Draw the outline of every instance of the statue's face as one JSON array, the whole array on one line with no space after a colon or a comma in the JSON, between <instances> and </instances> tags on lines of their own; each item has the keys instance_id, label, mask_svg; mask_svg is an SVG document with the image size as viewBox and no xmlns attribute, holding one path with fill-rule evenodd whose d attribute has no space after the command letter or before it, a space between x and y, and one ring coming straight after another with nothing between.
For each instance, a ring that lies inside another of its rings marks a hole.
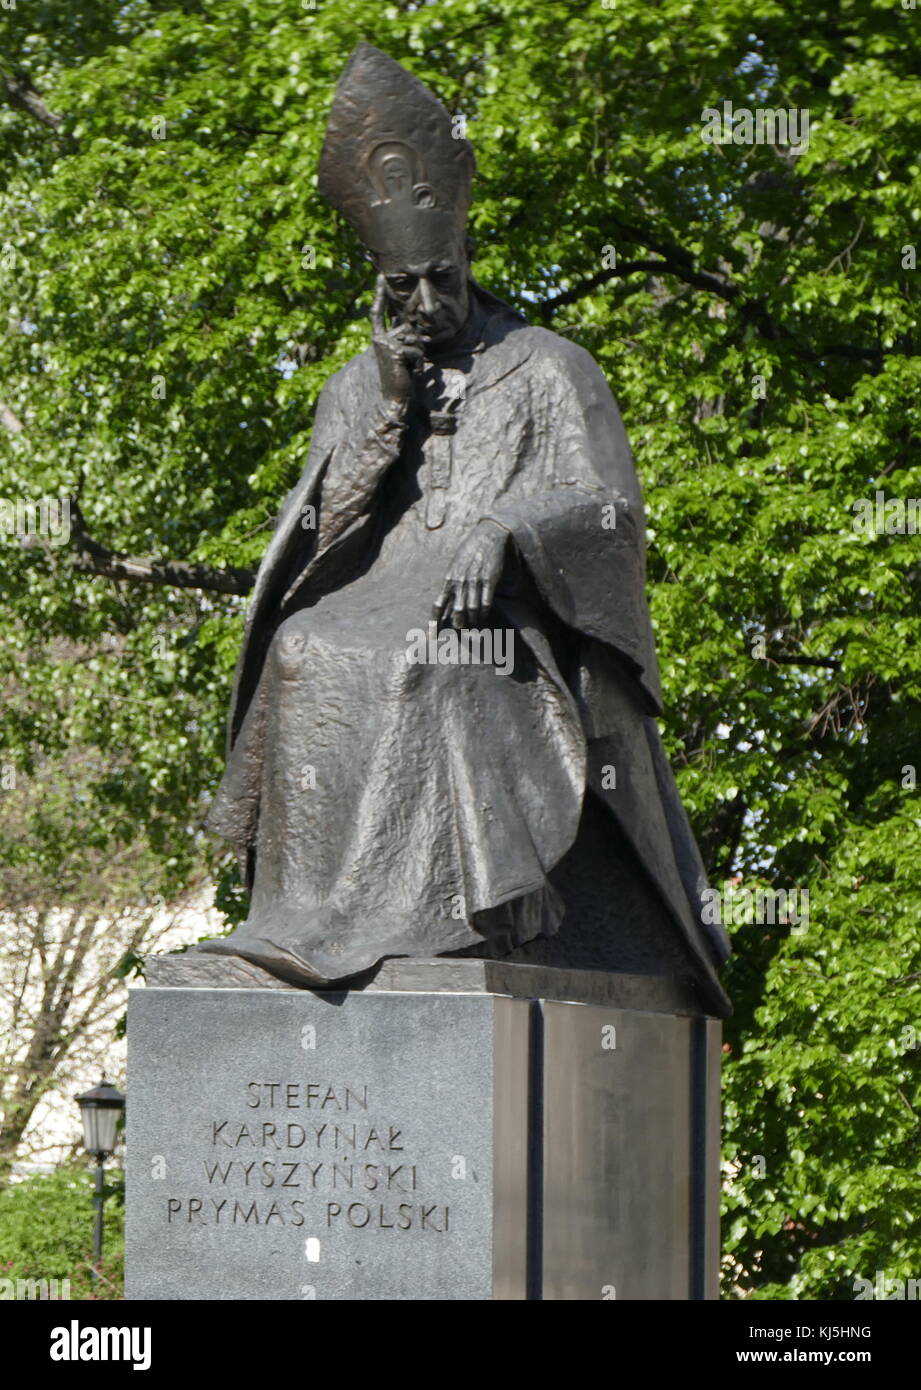
<instances>
[{"instance_id":1,"label":"statue's face","mask_svg":"<svg viewBox=\"0 0 921 1390\"><path fill-rule=\"evenodd\" d=\"M438 256L431 260L409 261L388 258L379 264L387 286L387 296L394 315L415 328L424 342L436 345L445 345L458 335L466 322L469 310L468 265L466 258L456 252L448 256Z\"/></svg>"}]
</instances>

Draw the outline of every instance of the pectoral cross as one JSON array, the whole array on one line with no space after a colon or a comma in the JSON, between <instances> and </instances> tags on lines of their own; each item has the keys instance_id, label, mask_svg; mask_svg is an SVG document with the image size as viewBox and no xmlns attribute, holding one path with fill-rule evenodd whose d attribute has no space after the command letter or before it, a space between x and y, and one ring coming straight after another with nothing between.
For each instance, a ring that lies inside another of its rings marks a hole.
<instances>
[{"instance_id":1,"label":"pectoral cross","mask_svg":"<svg viewBox=\"0 0 921 1390\"><path fill-rule=\"evenodd\" d=\"M425 518L428 529L438 529L444 522L447 510L447 496L452 474L453 456L453 437L457 427L458 411L465 398L466 381L464 372L455 368L440 368L434 367L427 383L435 395L437 407L428 411L431 431L424 448L428 469L428 482Z\"/></svg>"}]
</instances>

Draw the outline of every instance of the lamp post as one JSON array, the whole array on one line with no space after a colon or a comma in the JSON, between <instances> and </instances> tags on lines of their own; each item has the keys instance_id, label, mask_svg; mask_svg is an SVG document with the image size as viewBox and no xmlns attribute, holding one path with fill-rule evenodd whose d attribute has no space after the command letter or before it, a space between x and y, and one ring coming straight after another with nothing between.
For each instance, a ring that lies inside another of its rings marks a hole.
<instances>
[{"instance_id":1,"label":"lamp post","mask_svg":"<svg viewBox=\"0 0 921 1390\"><path fill-rule=\"evenodd\" d=\"M108 1083L104 1073L100 1084L88 1092L76 1097L82 1116L85 1149L96 1158L94 1209L94 1253L92 1279L94 1286L97 1281L97 1271L102 1255L103 1219L103 1169L105 1160L114 1150L118 1116L125 1108L126 1096Z\"/></svg>"}]
</instances>

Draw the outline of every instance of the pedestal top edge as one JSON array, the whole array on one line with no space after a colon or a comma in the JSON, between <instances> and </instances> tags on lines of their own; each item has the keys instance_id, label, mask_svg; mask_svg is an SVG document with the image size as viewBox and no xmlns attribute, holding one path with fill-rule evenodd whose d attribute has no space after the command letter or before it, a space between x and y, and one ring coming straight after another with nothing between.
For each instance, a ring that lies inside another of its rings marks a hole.
<instances>
[{"instance_id":1,"label":"pedestal top edge","mask_svg":"<svg viewBox=\"0 0 921 1390\"><path fill-rule=\"evenodd\" d=\"M525 999L599 1005L704 1018L713 1016L697 1001L691 984L671 977L606 972L504 962L500 960L444 958L428 959L393 958L386 960L359 980L315 992L278 978L240 957L177 953L145 957L146 988L224 989L257 991L280 990L326 994L486 994Z\"/></svg>"}]
</instances>

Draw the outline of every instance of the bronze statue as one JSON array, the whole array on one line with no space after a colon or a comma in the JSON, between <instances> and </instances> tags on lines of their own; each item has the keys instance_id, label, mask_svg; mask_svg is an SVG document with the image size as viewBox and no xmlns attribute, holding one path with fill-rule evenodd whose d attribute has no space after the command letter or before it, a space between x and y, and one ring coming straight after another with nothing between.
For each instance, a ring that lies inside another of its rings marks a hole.
<instances>
[{"instance_id":1,"label":"bronze statue","mask_svg":"<svg viewBox=\"0 0 921 1390\"><path fill-rule=\"evenodd\" d=\"M320 164L320 189L356 230L378 273L370 346L329 379L319 397L308 465L286 502L256 580L233 695L227 768L209 820L238 849L251 893L247 922L196 949L242 956L283 978L314 987L361 976L384 957L475 954L521 961L682 977L708 1013L730 1011L716 972L729 950L722 927L705 924L699 905L706 878L654 721L661 708L654 643L645 600L644 511L621 418L600 369L584 349L526 320L475 283L465 230L475 158L444 108L420 82L373 46L359 45L338 84Z\"/></svg>"}]
</instances>

